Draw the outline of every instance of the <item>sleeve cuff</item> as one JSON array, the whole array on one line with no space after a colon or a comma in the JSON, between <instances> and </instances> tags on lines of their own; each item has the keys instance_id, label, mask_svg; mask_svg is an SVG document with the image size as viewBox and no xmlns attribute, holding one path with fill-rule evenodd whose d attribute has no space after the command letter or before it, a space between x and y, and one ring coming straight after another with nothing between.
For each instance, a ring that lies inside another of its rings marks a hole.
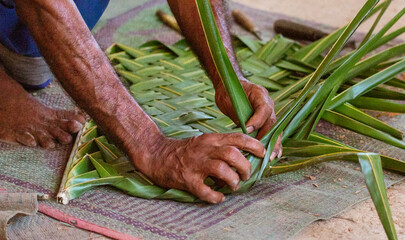
<instances>
[{"instance_id":1,"label":"sleeve cuff","mask_svg":"<svg viewBox=\"0 0 405 240\"><path fill-rule=\"evenodd\" d=\"M12 9L16 6L15 5L13 0L0 0L0 4L1 4L5 7L11 9Z\"/></svg>"}]
</instances>

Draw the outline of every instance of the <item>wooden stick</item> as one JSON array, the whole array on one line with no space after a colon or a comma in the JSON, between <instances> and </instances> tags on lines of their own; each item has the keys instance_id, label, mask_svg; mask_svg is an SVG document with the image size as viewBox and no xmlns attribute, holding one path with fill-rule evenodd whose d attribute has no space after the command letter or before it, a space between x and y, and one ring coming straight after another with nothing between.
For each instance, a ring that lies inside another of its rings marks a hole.
<instances>
[{"instance_id":1,"label":"wooden stick","mask_svg":"<svg viewBox=\"0 0 405 240\"><path fill-rule=\"evenodd\" d=\"M176 20L173 16L163 12L164 11L159 10L157 12L156 10L156 15L159 19L161 21L168 26L174 30L180 33L181 33L181 30Z\"/></svg>"},{"instance_id":2,"label":"wooden stick","mask_svg":"<svg viewBox=\"0 0 405 240\"><path fill-rule=\"evenodd\" d=\"M260 40L262 40L260 31L259 30L250 18L247 17L242 11L238 10L233 10L232 13L232 15L236 23L237 23L246 30L254 35Z\"/></svg>"},{"instance_id":3,"label":"wooden stick","mask_svg":"<svg viewBox=\"0 0 405 240\"><path fill-rule=\"evenodd\" d=\"M297 40L301 40L314 41L318 40L328 35L328 34L320 30L302 24L287 20L278 20L274 22L274 31L279 34L282 34L283 36Z\"/></svg>"}]
</instances>

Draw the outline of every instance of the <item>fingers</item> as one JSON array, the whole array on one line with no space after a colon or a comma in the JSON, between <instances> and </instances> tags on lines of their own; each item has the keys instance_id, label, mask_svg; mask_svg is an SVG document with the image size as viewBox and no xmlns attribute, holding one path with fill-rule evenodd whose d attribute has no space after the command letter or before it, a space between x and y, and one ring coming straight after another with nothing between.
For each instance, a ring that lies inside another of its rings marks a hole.
<instances>
[{"instance_id":1,"label":"fingers","mask_svg":"<svg viewBox=\"0 0 405 240\"><path fill-rule=\"evenodd\" d=\"M79 113L72 118L72 119L77 121L82 124L84 124L86 122L86 118L85 118L84 114L83 114L79 112Z\"/></svg>"},{"instance_id":2,"label":"fingers","mask_svg":"<svg viewBox=\"0 0 405 240\"><path fill-rule=\"evenodd\" d=\"M222 160L237 170L241 177L241 179L245 181L249 179L251 174L251 165L249 161L244 157L238 149L234 147L229 146L227 147L221 148L217 148L217 149L214 154L213 158L221 159ZM215 177L217 177L216 174Z\"/></svg>"},{"instance_id":3,"label":"fingers","mask_svg":"<svg viewBox=\"0 0 405 240\"><path fill-rule=\"evenodd\" d=\"M192 181L188 189L190 192L200 199L207 202L214 204L222 202L225 200L225 196L221 193L215 191L211 189L211 188L204 184L202 179L194 179L196 180Z\"/></svg>"},{"instance_id":4,"label":"fingers","mask_svg":"<svg viewBox=\"0 0 405 240\"><path fill-rule=\"evenodd\" d=\"M265 123L268 122L269 118L271 115L273 111L268 105L260 105L258 108L254 109L254 115L250 118L246 124L248 133L251 133L256 130L261 130L264 126L265 128Z\"/></svg>"},{"instance_id":5,"label":"fingers","mask_svg":"<svg viewBox=\"0 0 405 240\"><path fill-rule=\"evenodd\" d=\"M262 144L261 143L261 142L244 134L238 133L232 133L230 134L215 134L212 140L215 145L215 142L217 146L233 146L241 150L247 151L259 157L264 157L266 150Z\"/></svg>"},{"instance_id":6,"label":"fingers","mask_svg":"<svg viewBox=\"0 0 405 240\"><path fill-rule=\"evenodd\" d=\"M274 125L276 121L276 117L274 111L269 119L268 117L265 122L261 128L260 129L257 135L256 134L256 139L260 139L264 137L264 136Z\"/></svg>"},{"instance_id":7,"label":"fingers","mask_svg":"<svg viewBox=\"0 0 405 240\"><path fill-rule=\"evenodd\" d=\"M239 180L240 182L239 176L235 171L231 169L229 165L224 162L220 160L212 160L207 168L207 173L208 171L209 176L212 176L222 180L230 187L232 191L235 191L239 189Z\"/></svg>"},{"instance_id":8,"label":"fingers","mask_svg":"<svg viewBox=\"0 0 405 240\"><path fill-rule=\"evenodd\" d=\"M61 110L57 112L57 116L58 115L60 119L73 120L74 120L82 124L84 124L86 120L83 113L82 113L78 110Z\"/></svg>"},{"instance_id":9,"label":"fingers","mask_svg":"<svg viewBox=\"0 0 405 240\"><path fill-rule=\"evenodd\" d=\"M41 146L46 149L50 149L55 147L55 144L51 136L48 134L42 131L38 131L36 134L36 138Z\"/></svg>"},{"instance_id":10,"label":"fingers","mask_svg":"<svg viewBox=\"0 0 405 240\"><path fill-rule=\"evenodd\" d=\"M282 146L281 139L282 141L282 136L281 134L278 138L272 153L270 157L270 161L274 160L276 157L279 158L282 156Z\"/></svg>"},{"instance_id":11,"label":"fingers","mask_svg":"<svg viewBox=\"0 0 405 240\"><path fill-rule=\"evenodd\" d=\"M69 144L72 140L72 136L66 132L61 129L62 128L52 127L54 128L50 128L49 131L54 138L58 140L61 144Z\"/></svg>"},{"instance_id":12,"label":"fingers","mask_svg":"<svg viewBox=\"0 0 405 240\"><path fill-rule=\"evenodd\" d=\"M281 134L278 138L278 139L275 146L274 151L275 152L277 153L277 158L283 157L282 156L282 154L283 152L281 140L282 140L282 136Z\"/></svg>"},{"instance_id":13,"label":"fingers","mask_svg":"<svg viewBox=\"0 0 405 240\"><path fill-rule=\"evenodd\" d=\"M254 110L254 114L253 115L246 124L248 133L254 132L253 131L261 129L265 124L268 118L273 115L274 109L274 104L270 97L269 98L268 92L265 88L252 84L250 86L250 90L248 94L249 99Z\"/></svg>"},{"instance_id":14,"label":"fingers","mask_svg":"<svg viewBox=\"0 0 405 240\"><path fill-rule=\"evenodd\" d=\"M83 125L79 122L75 120L69 120L61 119L63 120L59 120L58 126L63 130L70 133L76 133L82 129Z\"/></svg>"},{"instance_id":15,"label":"fingers","mask_svg":"<svg viewBox=\"0 0 405 240\"><path fill-rule=\"evenodd\" d=\"M17 134L16 139L17 142L26 146L33 147L37 146L37 142L36 142L34 137L31 133L27 132L22 132Z\"/></svg>"}]
</instances>

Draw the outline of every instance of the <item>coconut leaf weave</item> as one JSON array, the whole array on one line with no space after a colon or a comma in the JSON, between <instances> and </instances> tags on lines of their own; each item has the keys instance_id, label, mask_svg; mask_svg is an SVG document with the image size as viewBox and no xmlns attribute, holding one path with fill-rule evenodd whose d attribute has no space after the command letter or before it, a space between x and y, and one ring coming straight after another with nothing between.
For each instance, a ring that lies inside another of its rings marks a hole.
<instances>
[{"instance_id":1,"label":"coconut leaf weave","mask_svg":"<svg viewBox=\"0 0 405 240\"><path fill-rule=\"evenodd\" d=\"M204 133L220 133L243 132L215 106L215 93L211 82L195 55L183 40L171 46L157 41L148 42L135 49L121 44L113 44L106 52L115 69L134 98L159 127L166 136L181 139L200 135ZM154 185L150 180L135 170L124 154L105 137L95 123L90 120L79 135L66 168L58 197L59 201L65 203L81 195L88 189L101 185L111 185L137 197L165 199L187 202L193 202L197 200L194 196L186 192L174 189L167 190ZM297 85L303 77L313 72L322 59L321 52L309 59L305 56L306 50L299 43L278 35L267 42L261 42L245 37L238 37L235 41L235 52L243 72L247 79L266 88L275 101L276 112L280 113L288 104L290 99L299 88L287 97L279 98L279 93ZM312 135L311 140L339 146L338 152L358 153L358 150L333 141L321 135ZM265 175L276 174L296 169L288 168L284 170L282 163L279 168L267 169ZM294 159L294 148L300 143L292 143L290 147ZM215 188L214 182L207 178L207 184ZM290 151L286 143L285 153ZM341 159L333 156L325 159ZM321 158L313 162L323 161Z\"/></svg>"}]
</instances>

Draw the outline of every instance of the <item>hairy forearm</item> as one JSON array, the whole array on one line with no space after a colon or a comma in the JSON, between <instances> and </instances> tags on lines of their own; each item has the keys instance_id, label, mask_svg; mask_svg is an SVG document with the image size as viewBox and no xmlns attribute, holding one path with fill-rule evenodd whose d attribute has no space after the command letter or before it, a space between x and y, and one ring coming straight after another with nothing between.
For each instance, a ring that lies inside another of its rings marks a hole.
<instances>
[{"instance_id":1,"label":"hairy forearm","mask_svg":"<svg viewBox=\"0 0 405 240\"><path fill-rule=\"evenodd\" d=\"M163 137L160 131L150 118L142 110L123 86L114 71L109 62L91 34L74 3L68 0L54 1L38 0L32 1L16 0L16 9L19 16L28 27L45 59L56 77L62 84L64 88L80 107L85 110L112 139L116 143L127 151L137 151L138 155L148 154L147 149L152 147L157 138ZM137 139L142 141L128 141L128 139Z\"/></svg>"},{"instance_id":2,"label":"hairy forearm","mask_svg":"<svg viewBox=\"0 0 405 240\"><path fill-rule=\"evenodd\" d=\"M209 48L205 38L204 33L194 0L168 0L170 7L178 22L188 42L196 53L207 71L213 83L215 88L222 85L219 75L214 62L209 52ZM225 0L210 0L211 5L218 28L229 58L239 78L242 79L243 77L236 60L233 50L231 37L228 25L229 11Z\"/></svg>"}]
</instances>

